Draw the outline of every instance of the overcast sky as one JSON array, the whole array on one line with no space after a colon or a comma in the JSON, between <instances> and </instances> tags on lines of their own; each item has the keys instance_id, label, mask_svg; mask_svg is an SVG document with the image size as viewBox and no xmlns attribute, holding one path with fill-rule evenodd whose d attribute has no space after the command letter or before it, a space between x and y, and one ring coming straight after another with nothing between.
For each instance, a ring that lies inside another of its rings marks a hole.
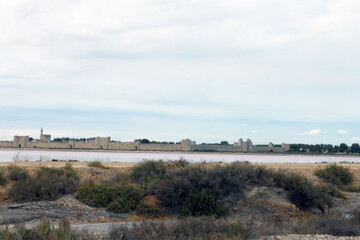
<instances>
[{"instance_id":1,"label":"overcast sky","mask_svg":"<svg viewBox=\"0 0 360 240\"><path fill-rule=\"evenodd\" d=\"M55 137L77 137L110 136L116 140L131 141L137 138L173 141L189 138L198 142L236 141L240 138L251 138L255 144L272 142L277 143L321 143L360 142L360 49L360 0L354 0L225 0L221 1L207 0L126 0L108 1L92 0L0 0L0 140L11 139L14 134L38 137L40 126Z\"/></svg>"}]
</instances>

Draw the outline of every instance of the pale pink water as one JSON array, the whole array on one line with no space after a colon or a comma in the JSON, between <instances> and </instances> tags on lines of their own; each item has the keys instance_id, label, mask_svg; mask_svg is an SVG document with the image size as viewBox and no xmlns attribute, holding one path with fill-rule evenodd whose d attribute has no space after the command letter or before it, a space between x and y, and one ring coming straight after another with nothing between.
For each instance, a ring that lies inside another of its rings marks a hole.
<instances>
[{"instance_id":1,"label":"pale pink water","mask_svg":"<svg viewBox=\"0 0 360 240\"><path fill-rule=\"evenodd\" d=\"M246 154L224 153L196 153L174 152L133 152L99 151L75 151L43 150L27 150L23 149L19 150L11 149L0 149L0 162L15 161L51 161L52 159L63 160L93 161L112 162L138 162L146 159L157 160L161 159L166 160L176 160L183 158L189 161L196 162L206 161L207 162L222 162L245 161L257 163L317 163L326 162L330 163L337 162L353 162L360 163L360 156L339 155L335 156L319 155L306 155L284 154Z\"/></svg>"}]
</instances>

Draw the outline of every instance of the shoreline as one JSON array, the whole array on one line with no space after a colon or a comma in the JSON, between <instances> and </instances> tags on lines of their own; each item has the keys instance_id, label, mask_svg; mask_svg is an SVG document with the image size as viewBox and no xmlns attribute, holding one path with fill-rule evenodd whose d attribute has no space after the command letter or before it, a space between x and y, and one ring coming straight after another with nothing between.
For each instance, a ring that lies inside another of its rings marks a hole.
<instances>
[{"instance_id":1,"label":"shoreline","mask_svg":"<svg viewBox=\"0 0 360 240\"><path fill-rule=\"evenodd\" d=\"M336 157L343 157L360 158L360 154L339 154L317 153L296 153L286 152L282 153L264 152L224 152L216 151L218 152L204 151L160 151L152 150L154 151L128 150L112 150L90 149L58 149L36 148L0 148L0 151L15 151L19 150L19 152L24 151L34 152L38 151L61 152L80 152L111 153L167 153L176 154L180 153L187 154L199 154L222 155L259 155L282 156L286 155L291 156L322 156L327 157L325 156Z\"/></svg>"}]
</instances>

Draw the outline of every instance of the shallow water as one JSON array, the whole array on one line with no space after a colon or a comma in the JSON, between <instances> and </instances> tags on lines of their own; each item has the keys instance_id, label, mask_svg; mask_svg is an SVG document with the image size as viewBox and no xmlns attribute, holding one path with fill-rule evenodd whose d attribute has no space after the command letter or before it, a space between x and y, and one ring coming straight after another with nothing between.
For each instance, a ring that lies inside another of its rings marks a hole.
<instances>
[{"instance_id":1,"label":"shallow water","mask_svg":"<svg viewBox=\"0 0 360 240\"><path fill-rule=\"evenodd\" d=\"M339 162L353 162L360 163L360 157L356 156L338 155L340 156L312 155L277 154L256 154L222 153L197 153L175 152L134 152L100 151L75 151L47 150L5 149L0 149L0 162L17 161L50 161L54 159L59 160L97 161L106 162L138 162L146 159L157 160L161 159L166 160L176 160L183 158L192 162L199 162L203 161L210 162L222 162L245 161L256 163L317 163L326 162L330 163Z\"/></svg>"}]
</instances>

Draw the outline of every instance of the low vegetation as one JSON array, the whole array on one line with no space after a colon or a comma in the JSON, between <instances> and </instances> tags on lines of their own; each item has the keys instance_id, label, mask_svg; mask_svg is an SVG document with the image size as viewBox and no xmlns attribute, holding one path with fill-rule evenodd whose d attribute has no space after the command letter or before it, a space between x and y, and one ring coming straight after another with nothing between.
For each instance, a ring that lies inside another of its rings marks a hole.
<instances>
[{"instance_id":1,"label":"low vegetation","mask_svg":"<svg viewBox=\"0 0 360 240\"><path fill-rule=\"evenodd\" d=\"M19 167L15 165L8 167L8 169L9 173L8 173L10 181L17 181L24 180L30 177L28 171L23 168Z\"/></svg>"},{"instance_id":2,"label":"low vegetation","mask_svg":"<svg viewBox=\"0 0 360 240\"><path fill-rule=\"evenodd\" d=\"M0 169L0 186L4 186L8 183L8 179L5 174L3 170Z\"/></svg>"},{"instance_id":3,"label":"low vegetation","mask_svg":"<svg viewBox=\"0 0 360 240\"><path fill-rule=\"evenodd\" d=\"M331 205L330 197L332 190L328 188L314 185L304 177L293 173L276 171L239 162L231 164L210 166L205 164L190 164L183 160L166 162L162 161L146 161L133 168L129 174L124 174L100 183L85 182L80 186L76 196L81 201L95 207L103 207L117 213L126 213L134 211L142 215L148 216L153 213L157 216L165 213L184 216L225 216L231 206L244 199L244 190L254 186L263 186L279 188L283 188L287 193L289 200L301 209L306 210L314 208L322 210ZM162 206L154 206L146 204L142 200L147 196L156 196Z\"/></svg>"},{"instance_id":4,"label":"low vegetation","mask_svg":"<svg viewBox=\"0 0 360 240\"><path fill-rule=\"evenodd\" d=\"M86 182L79 187L77 194L77 198L91 206L96 207L102 207L106 208L111 211L117 213L127 213L136 209L140 201L144 195L143 190L136 186L131 184L125 183L119 183L115 186L111 186L104 184L96 184L92 182Z\"/></svg>"},{"instance_id":5,"label":"low vegetation","mask_svg":"<svg viewBox=\"0 0 360 240\"><path fill-rule=\"evenodd\" d=\"M331 164L324 168L314 170L314 174L326 182L331 183L335 185L340 187L342 186L351 184L353 181L354 177L349 168L348 168L334 164Z\"/></svg>"},{"instance_id":6,"label":"low vegetation","mask_svg":"<svg viewBox=\"0 0 360 240\"><path fill-rule=\"evenodd\" d=\"M80 179L76 172L71 166L67 165L66 167L57 169L58 168L51 168L43 167L38 170L35 176L28 176L22 179L18 179L19 177L27 175L19 175L15 174L16 178L16 182L12 186L9 191L9 197L11 201L18 202L40 201L43 200L54 200L62 195L74 193L77 189L78 184Z\"/></svg>"},{"instance_id":7,"label":"low vegetation","mask_svg":"<svg viewBox=\"0 0 360 240\"><path fill-rule=\"evenodd\" d=\"M133 240L142 239L146 240L161 239L173 240L186 239L216 239L221 240L244 239L257 239L264 236L284 235L293 234L302 234L306 235L313 234L323 234L337 236L360 236L360 224L353 219L345 219L335 215L326 215L322 216L316 216L307 220L299 221L275 222L229 221L222 219L217 219L209 217L186 218L178 219L169 222L157 221L143 221L134 225L130 228L124 225L113 226L108 234L97 236L85 231L81 232L73 230L70 226L70 222L66 219L62 219L59 223L59 227L55 229L46 219L33 229L28 229L23 225L19 225L12 229L5 227L0 230L0 239L55 240L66 240L70 239L75 240L93 240L97 239L108 240L116 239L127 240Z\"/></svg>"},{"instance_id":8,"label":"low vegetation","mask_svg":"<svg viewBox=\"0 0 360 240\"><path fill-rule=\"evenodd\" d=\"M103 163L99 161L92 161L94 162L90 162L86 165L88 165L88 167L94 167L96 168L107 169L107 167L103 165Z\"/></svg>"}]
</instances>

